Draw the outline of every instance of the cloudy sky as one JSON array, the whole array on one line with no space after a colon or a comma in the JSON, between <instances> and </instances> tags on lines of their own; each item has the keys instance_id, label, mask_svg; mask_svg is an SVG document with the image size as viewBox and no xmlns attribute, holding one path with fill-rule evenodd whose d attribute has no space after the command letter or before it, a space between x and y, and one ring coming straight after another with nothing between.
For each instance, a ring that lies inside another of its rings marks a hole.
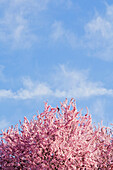
<instances>
[{"instance_id":1,"label":"cloudy sky","mask_svg":"<svg viewBox=\"0 0 113 170\"><path fill-rule=\"evenodd\" d=\"M14 0L0 0L0 129L8 128L11 124L15 125L26 116L30 119L37 111L42 112L44 108L44 101L48 101L48 103L54 107L59 105L60 101L64 101L67 96L69 101L72 97L76 99L77 107L78 110L82 108L84 114L86 111L86 106L87 106L94 122L100 122L102 119L104 124L108 126L111 123L113 123L113 3L109 0L96 0L94 1L88 0Z\"/></svg>"}]
</instances>

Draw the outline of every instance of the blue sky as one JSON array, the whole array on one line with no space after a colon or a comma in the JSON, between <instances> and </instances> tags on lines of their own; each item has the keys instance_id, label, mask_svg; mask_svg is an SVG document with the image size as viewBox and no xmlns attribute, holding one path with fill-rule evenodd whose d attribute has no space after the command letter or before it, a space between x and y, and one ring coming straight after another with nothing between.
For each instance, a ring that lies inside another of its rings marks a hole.
<instances>
[{"instance_id":1,"label":"blue sky","mask_svg":"<svg viewBox=\"0 0 113 170\"><path fill-rule=\"evenodd\" d=\"M86 106L87 106L94 122L99 122L103 120L104 125L110 125L113 121L113 40L113 3L109 0L105 1L101 0L97 0L93 1L89 0L35 0L0 0L0 129L8 128L11 124L15 125L26 116L30 119L37 111L42 112L44 108L44 103L48 98L48 103L54 107L59 105L60 101L64 101L66 97L70 100L73 96L76 100L78 110L82 108L84 114L86 111Z\"/></svg>"}]
</instances>

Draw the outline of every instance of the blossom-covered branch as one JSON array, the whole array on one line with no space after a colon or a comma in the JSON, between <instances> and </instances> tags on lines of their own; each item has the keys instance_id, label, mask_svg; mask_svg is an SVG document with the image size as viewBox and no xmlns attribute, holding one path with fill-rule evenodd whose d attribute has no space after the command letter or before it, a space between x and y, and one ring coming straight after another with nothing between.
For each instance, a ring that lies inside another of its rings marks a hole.
<instances>
[{"instance_id":1,"label":"blossom-covered branch","mask_svg":"<svg viewBox=\"0 0 113 170\"><path fill-rule=\"evenodd\" d=\"M0 148L1 146L0 155L0 169L37 169L41 170L56 169L60 170L93 169L113 169L113 134L111 130L107 127L102 126L97 127L92 124L91 116L87 111L86 115L82 115L81 111L77 111L75 101L74 99L71 99L70 103L68 103L67 99L62 103L60 108L53 108L45 102L45 108L43 113L39 114L35 117L29 122L25 116L24 118L24 122L20 124L21 128L19 129L18 125L10 127L7 131L3 131L1 135L1 139Z\"/></svg>"}]
</instances>

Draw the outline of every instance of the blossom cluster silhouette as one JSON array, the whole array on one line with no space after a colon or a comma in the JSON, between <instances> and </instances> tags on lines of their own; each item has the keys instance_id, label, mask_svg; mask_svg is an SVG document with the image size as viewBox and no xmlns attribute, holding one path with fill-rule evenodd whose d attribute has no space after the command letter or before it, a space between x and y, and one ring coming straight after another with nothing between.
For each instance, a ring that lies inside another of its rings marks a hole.
<instances>
[{"instance_id":1,"label":"blossom cluster silhouette","mask_svg":"<svg viewBox=\"0 0 113 170\"><path fill-rule=\"evenodd\" d=\"M76 106L75 100L72 98L68 104L67 98L59 107L52 108L46 101L44 112L40 113L30 121L25 117L23 123L20 120L20 129L17 124L15 127L11 126L8 130L2 131L0 145L0 169L8 170L13 169L19 169L32 170L36 169L41 170L74 170L79 169L88 170L92 169L105 170L103 169L113 170L113 136L112 129L103 126L96 126L92 123L92 119L88 112L84 115L82 115L81 111L77 111Z\"/></svg>"}]
</instances>

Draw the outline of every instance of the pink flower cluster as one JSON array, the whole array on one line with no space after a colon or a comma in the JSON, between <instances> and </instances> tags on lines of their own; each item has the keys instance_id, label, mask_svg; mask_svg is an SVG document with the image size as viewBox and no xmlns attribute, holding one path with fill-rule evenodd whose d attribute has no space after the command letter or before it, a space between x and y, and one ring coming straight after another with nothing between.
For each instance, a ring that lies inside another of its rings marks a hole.
<instances>
[{"instance_id":1,"label":"pink flower cluster","mask_svg":"<svg viewBox=\"0 0 113 170\"><path fill-rule=\"evenodd\" d=\"M68 105L67 99L62 103L60 108L53 108L45 102L45 107L44 112L38 115L37 118L34 118L29 122L25 116L22 124L20 120L21 129L18 128L18 125L10 127L7 131L3 131L1 135L0 152L0 169L7 170L19 169L30 170L36 170L34 169L43 170L77 170L75 169L84 170L98 170L113 170L113 135L112 130L107 127L101 126L96 127L92 123L91 115L87 114L82 116L81 111L78 112L76 108L75 100L71 99L70 103Z\"/></svg>"}]
</instances>

